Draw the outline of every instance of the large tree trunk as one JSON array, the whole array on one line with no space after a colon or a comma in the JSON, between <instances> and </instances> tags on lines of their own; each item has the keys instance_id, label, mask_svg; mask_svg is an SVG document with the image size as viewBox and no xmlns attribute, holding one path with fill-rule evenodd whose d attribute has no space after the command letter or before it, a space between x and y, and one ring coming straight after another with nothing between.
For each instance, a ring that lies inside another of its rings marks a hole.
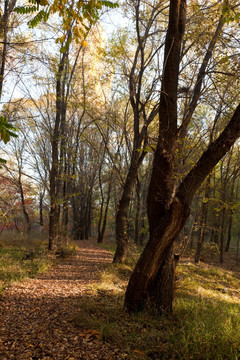
<instances>
[{"instance_id":1,"label":"large tree trunk","mask_svg":"<svg viewBox=\"0 0 240 360\"><path fill-rule=\"evenodd\" d=\"M194 166L182 181L175 192L174 177L175 149L177 145L178 130L177 125L177 94L179 65L181 42L184 31L186 11L186 0L170 0L169 23L165 44L164 67L159 113L159 136L154 158L152 175L148 195L148 213L150 233L150 238L144 250L137 263L129 281L125 297L125 307L131 312L140 310L147 301L156 306L159 312L165 311L169 312L172 308L174 273L174 262L172 252L172 246L183 227L189 215L189 208L193 197L197 190L219 161L231 147L240 135L240 103L238 106L229 123L219 137L211 143Z\"/></svg>"},{"instance_id":2,"label":"large tree trunk","mask_svg":"<svg viewBox=\"0 0 240 360\"><path fill-rule=\"evenodd\" d=\"M209 146L192 169L180 184L170 207L163 216L155 228L154 232L150 235L150 239L145 248L133 272L128 285L125 298L125 305L128 311L137 311L143 307L146 300L149 299L158 306L159 311L170 311L173 292L170 294L169 288L173 289L173 284L168 284L159 286L158 280L163 278L162 270L171 274L173 261L172 260L167 263L168 271L166 271L166 263L165 259L169 257L169 249L180 232L189 214L189 206L194 195L201 184L210 173L218 162L228 151L240 135L240 104L239 104L229 123L219 137L212 143ZM158 287L157 296L151 296L154 292L155 287ZM164 298L164 304L160 301Z\"/></svg>"},{"instance_id":3,"label":"large tree trunk","mask_svg":"<svg viewBox=\"0 0 240 360\"><path fill-rule=\"evenodd\" d=\"M184 225L189 213L188 203L184 204L174 196L175 190L174 171L175 155L175 151L177 144L177 93L181 43L185 28L186 14L186 0L173 0L170 2L169 19L169 24L165 43L164 66L159 111L159 132L158 141L153 163L153 169L149 189L147 204L150 238L139 261L136 266L128 285L125 300L125 305L129 311L139 310L143 305L146 299L148 298L162 309L167 311L171 310L173 294L173 272L172 247L174 241Z\"/></svg>"},{"instance_id":4,"label":"large tree trunk","mask_svg":"<svg viewBox=\"0 0 240 360\"><path fill-rule=\"evenodd\" d=\"M173 269L172 246L175 239L180 232L184 225L189 213L189 209L187 205L183 206L181 202L175 197L170 207L170 208L160 222L151 238L147 244L137 263L128 285L125 298L125 304L128 311L137 311L142 309L146 300L148 299L159 308L167 311L171 310L172 305L173 291L172 287L173 281Z\"/></svg>"}]
</instances>

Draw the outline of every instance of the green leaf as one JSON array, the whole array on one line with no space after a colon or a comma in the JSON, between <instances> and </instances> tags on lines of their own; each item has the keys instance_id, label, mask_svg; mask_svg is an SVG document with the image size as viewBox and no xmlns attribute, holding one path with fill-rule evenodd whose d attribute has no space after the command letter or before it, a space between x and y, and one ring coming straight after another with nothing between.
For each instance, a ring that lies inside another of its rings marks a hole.
<instances>
[{"instance_id":1,"label":"green leaf","mask_svg":"<svg viewBox=\"0 0 240 360\"><path fill-rule=\"evenodd\" d=\"M28 22L29 27L32 28L36 27L41 21L42 21L46 22L49 16L49 12L44 11L46 10L42 10L38 12L35 17Z\"/></svg>"},{"instance_id":2,"label":"green leaf","mask_svg":"<svg viewBox=\"0 0 240 360\"><path fill-rule=\"evenodd\" d=\"M18 130L14 126L8 123L6 118L2 116L0 116L0 139L6 144L9 142L11 137L17 137L17 135L15 132Z\"/></svg>"},{"instance_id":3,"label":"green leaf","mask_svg":"<svg viewBox=\"0 0 240 360\"><path fill-rule=\"evenodd\" d=\"M18 6L20 7L15 7L14 10L16 12L19 14L25 14L32 13L38 10L39 9L35 6Z\"/></svg>"},{"instance_id":4,"label":"green leaf","mask_svg":"<svg viewBox=\"0 0 240 360\"><path fill-rule=\"evenodd\" d=\"M103 0L101 1L102 5L103 5L110 8L116 8L120 6L116 3L110 2L112 1Z\"/></svg>"}]
</instances>

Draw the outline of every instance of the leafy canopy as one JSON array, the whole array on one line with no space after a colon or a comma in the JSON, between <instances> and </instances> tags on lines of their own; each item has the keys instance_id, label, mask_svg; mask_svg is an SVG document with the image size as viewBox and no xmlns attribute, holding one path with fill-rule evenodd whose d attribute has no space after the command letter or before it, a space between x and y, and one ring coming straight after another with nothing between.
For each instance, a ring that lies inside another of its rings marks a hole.
<instances>
[{"instance_id":1,"label":"leafy canopy","mask_svg":"<svg viewBox=\"0 0 240 360\"><path fill-rule=\"evenodd\" d=\"M60 0L28 0L27 4L23 6L17 6L14 10L20 14L34 14L34 16L28 23L29 27L34 28L41 22L46 22L51 14L57 14L62 20L62 26L63 30L67 31L71 30L72 36L77 42L84 39L89 30L91 25L96 23L99 18L99 11L103 9L103 7L114 8L118 7L118 4L107 0L90 0L84 1L80 0L76 1ZM62 44L65 40L64 36L56 40Z\"/></svg>"}]
</instances>

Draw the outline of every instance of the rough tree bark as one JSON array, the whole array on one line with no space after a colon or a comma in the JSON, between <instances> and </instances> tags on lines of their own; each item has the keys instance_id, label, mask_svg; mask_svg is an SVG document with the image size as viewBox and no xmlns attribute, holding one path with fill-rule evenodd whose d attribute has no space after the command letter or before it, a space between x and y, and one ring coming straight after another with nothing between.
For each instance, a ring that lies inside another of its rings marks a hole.
<instances>
[{"instance_id":1,"label":"rough tree bark","mask_svg":"<svg viewBox=\"0 0 240 360\"><path fill-rule=\"evenodd\" d=\"M148 200L148 213L150 232L150 238L133 272L128 285L125 297L125 306L129 312L140 311L147 300L156 305L159 311L171 312L172 308L174 275L174 259L172 255L173 244L183 227L189 215L190 204L196 191L218 162L226 153L240 135L240 103L235 111L229 123L219 137L211 143L194 166L182 181L175 192L174 185L174 156L177 143L177 92L179 65L179 57L182 37L184 32L186 9L186 0L170 0L169 23L165 46L164 69L159 115L160 119L158 144L155 152L152 176L149 189Z\"/></svg>"},{"instance_id":2,"label":"rough tree bark","mask_svg":"<svg viewBox=\"0 0 240 360\"><path fill-rule=\"evenodd\" d=\"M189 206L194 195L198 188L215 166L228 151L240 135L240 103L236 109L230 121L219 137L208 147L196 164L180 184L169 208L156 227L139 260L130 279L127 290L125 300L125 305L129 311L135 311L140 310L146 300L152 293L151 289L155 289L157 279L160 279L161 268L165 260L170 248L183 226L189 214ZM169 301L164 301L168 306L162 306L156 299L152 298L153 301L158 304L161 310L171 311L171 306ZM171 283L166 285L170 287Z\"/></svg>"},{"instance_id":3,"label":"rough tree bark","mask_svg":"<svg viewBox=\"0 0 240 360\"><path fill-rule=\"evenodd\" d=\"M150 239L144 250L143 254L140 258L130 279L127 290L125 300L125 304L128 310L132 311L137 310L142 306L147 297L155 299L155 303L164 304L163 308L171 312L173 274L172 247L173 241L180 231L186 220L189 212L188 205L184 208L177 198L174 198L174 165L175 161L174 157L177 144L177 95L180 55L182 38L184 33L186 17L186 0L173 0L170 2L169 19L169 24L165 43L164 66L159 111L159 133L157 146L154 157L152 175L150 183L147 204L149 224ZM137 285L138 291L133 288Z\"/></svg>"}]
</instances>

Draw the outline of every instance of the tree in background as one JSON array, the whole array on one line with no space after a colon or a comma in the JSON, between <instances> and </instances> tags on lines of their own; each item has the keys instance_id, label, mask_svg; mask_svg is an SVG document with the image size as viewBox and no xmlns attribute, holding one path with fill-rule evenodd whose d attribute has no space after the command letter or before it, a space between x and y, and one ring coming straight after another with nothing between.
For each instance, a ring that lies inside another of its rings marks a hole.
<instances>
[{"instance_id":1,"label":"tree in background","mask_svg":"<svg viewBox=\"0 0 240 360\"><path fill-rule=\"evenodd\" d=\"M123 58L120 71L122 71L124 80L127 80L129 99L127 105L126 112L131 112L132 114L130 130L132 135L130 150L129 166L123 187L121 196L118 202L116 213L116 234L117 248L115 253L113 262L124 262L126 258L127 250L129 242L128 225L128 213L133 189L136 182L138 170L151 146L151 141L149 141L148 130L159 111L159 92L156 87L159 82L159 73L156 64L162 47L161 38L161 34L164 30L164 26L159 19L165 8L165 1L161 2L155 1L151 2L139 1L126 3L128 11L132 17L132 21L135 27L135 33L130 38L124 33L117 50L121 50ZM134 49L128 47L129 41L134 45ZM125 57L127 52L128 58Z\"/></svg>"}]
</instances>

